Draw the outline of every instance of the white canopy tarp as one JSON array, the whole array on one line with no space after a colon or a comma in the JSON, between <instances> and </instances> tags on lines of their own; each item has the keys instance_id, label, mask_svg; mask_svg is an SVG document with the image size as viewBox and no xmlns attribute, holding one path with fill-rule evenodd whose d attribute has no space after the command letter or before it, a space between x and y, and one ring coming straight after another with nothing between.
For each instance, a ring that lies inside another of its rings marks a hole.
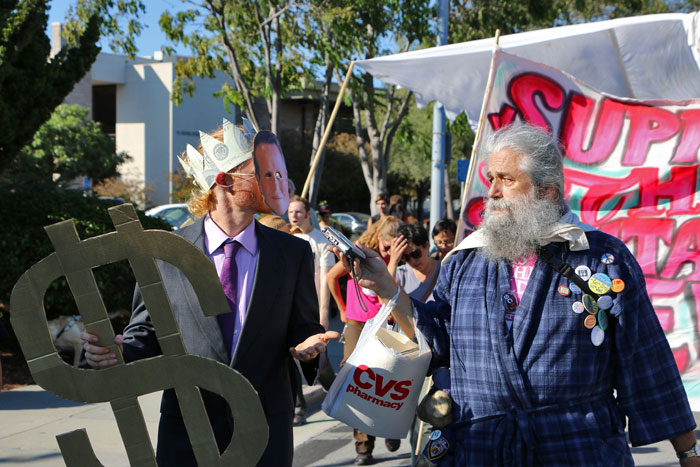
<instances>
[{"instance_id":1,"label":"white canopy tarp","mask_svg":"<svg viewBox=\"0 0 700 467\"><path fill-rule=\"evenodd\" d=\"M622 97L680 100L690 98L700 98L700 70L698 63L700 40L698 36L698 13L650 15L566 26L502 36L498 43L503 50L566 72L587 83L597 90ZM435 100L444 105L447 117L453 120L464 110L474 126L478 120L488 76L494 38L413 51L356 62L358 66L382 81L414 91L419 106Z\"/></svg>"}]
</instances>

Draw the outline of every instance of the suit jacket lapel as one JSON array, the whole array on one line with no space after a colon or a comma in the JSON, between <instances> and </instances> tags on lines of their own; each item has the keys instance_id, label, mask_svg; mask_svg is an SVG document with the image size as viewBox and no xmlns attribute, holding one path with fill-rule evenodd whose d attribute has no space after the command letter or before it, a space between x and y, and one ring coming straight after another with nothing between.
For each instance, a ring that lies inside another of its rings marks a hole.
<instances>
[{"instance_id":1,"label":"suit jacket lapel","mask_svg":"<svg viewBox=\"0 0 700 467\"><path fill-rule=\"evenodd\" d=\"M208 341L220 362L228 362L228 353L225 347L220 327L215 316L209 317L205 316L196 298L196 295L192 295L186 294L191 314L194 320L200 328L203 338ZM182 236L189 241L206 254L204 242L203 217L194 223L190 228L186 228L181 231ZM187 290L184 273L179 276L181 290Z\"/></svg>"},{"instance_id":2,"label":"suit jacket lapel","mask_svg":"<svg viewBox=\"0 0 700 467\"><path fill-rule=\"evenodd\" d=\"M242 328L240 337L231 360L231 367L235 366L240 355L246 355L247 350L257 338L260 332L270 325L269 319L279 283L275 278L283 269L282 261L278 251L278 247L268 236L267 232L256 222L256 231L258 242L258 257L252 293Z\"/></svg>"}]
</instances>

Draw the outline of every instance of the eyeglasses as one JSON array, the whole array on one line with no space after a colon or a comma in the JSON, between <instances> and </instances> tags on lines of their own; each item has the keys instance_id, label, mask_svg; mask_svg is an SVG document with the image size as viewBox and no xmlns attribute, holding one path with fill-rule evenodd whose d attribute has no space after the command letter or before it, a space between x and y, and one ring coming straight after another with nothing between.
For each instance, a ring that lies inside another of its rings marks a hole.
<instances>
[{"instance_id":1,"label":"eyeglasses","mask_svg":"<svg viewBox=\"0 0 700 467\"><path fill-rule=\"evenodd\" d=\"M448 241L435 242L435 245L439 247L446 247L454 245L454 241L452 241L448 240Z\"/></svg>"},{"instance_id":2,"label":"eyeglasses","mask_svg":"<svg viewBox=\"0 0 700 467\"><path fill-rule=\"evenodd\" d=\"M418 249L417 249L412 252L407 254L404 254L402 258L404 262L408 262L409 258L417 259L421 258L422 254L422 250Z\"/></svg>"}]
</instances>

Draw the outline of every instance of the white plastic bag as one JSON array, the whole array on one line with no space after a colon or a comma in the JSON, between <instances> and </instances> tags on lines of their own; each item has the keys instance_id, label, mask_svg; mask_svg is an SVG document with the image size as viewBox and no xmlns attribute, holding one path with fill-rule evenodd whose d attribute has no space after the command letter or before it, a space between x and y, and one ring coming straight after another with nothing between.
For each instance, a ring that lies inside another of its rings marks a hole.
<instances>
[{"instance_id":1,"label":"white plastic bag","mask_svg":"<svg viewBox=\"0 0 700 467\"><path fill-rule=\"evenodd\" d=\"M431 352L425 339L416 327L416 343L409 339L404 335L382 327L396 303L390 301L381 308L375 317L366 322L355 349L339 372L322 405L324 412L330 416L365 433L383 438L398 439L405 437L413 419L422 385L431 359Z\"/></svg>"}]
</instances>

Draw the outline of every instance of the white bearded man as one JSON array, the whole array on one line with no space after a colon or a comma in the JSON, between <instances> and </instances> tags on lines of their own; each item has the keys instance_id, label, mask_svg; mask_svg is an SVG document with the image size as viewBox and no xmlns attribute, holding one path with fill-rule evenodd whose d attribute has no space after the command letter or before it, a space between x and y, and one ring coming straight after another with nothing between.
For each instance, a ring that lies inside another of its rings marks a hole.
<instances>
[{"instance_id":1,"label":"white bearded man","mask_svg":"<svg viewBox=\"0 0 700 467\"><path fill-rule=\"evenodd\" d=\"M670 438L683 466L700 465L694 432L695 422L671 351L646 292L644 278L636 260L621 241L579 222L563 200L564 182L561 152L556 142L539 129L519 123L495 132L487 141L489 193L483 224L445 258L434 294L436 301L425 304L410 300L395 284L382 262L370 249L363 249L371 259L357 263L361 285L375 290L383 302L395 299L394 317L407 335L414 336L413 321L429 341L434 356L430 368L450 367L450 394L452 398L452 423L433 436L426 452L439 466L522 465L634 465L625 434L626 417L630 441L634 447Z\"/></svg>"},{"instance_id":2,"label":"white bearded man","mask_svg":"<svg viewBox=\"0 0 700 467\"><path fill-rule=\"evenodd\" d=\"M232 312L213 317L205 316L183 272L165 262L157 261L187 353L217 360L238 371L248 379L259 395L269 428L269 442L257 466L291 466L293 454L292 421L294 397L290 376L293 357L307 363L303 367L307 381L314 381L319 353L324 352L328 339L340 337L336 331L325 332L319 321L318 302L314 285L313 257L307 242L262 225L254 220L254 214L269 211L257 185L253 157L259 153L284 165L284 159L276 135L267 131L256 132L246 119L242 130L224 119L223 128L211 135L200 132L201 142L200 151L188 145L185 159L179 159L200 189L191 199L190 210L200 219L176 232L202 250L214 263ZM197 465L174 390L164 390L158 434L157 461L160 466L193 466ZM137 285L132 318L123 335L115 338L127 362L161 354L154 328ZM245 420L233 420L226 402L219 395L202 390L202 395L220 453L229 445L235 424L245 424ZM84 332L86 359L93 368L115 365L117 356L97 344L97 337ZM282 186L286 185L286 168L272 179L284 178Z\"/></svg>"}]
</instances>

